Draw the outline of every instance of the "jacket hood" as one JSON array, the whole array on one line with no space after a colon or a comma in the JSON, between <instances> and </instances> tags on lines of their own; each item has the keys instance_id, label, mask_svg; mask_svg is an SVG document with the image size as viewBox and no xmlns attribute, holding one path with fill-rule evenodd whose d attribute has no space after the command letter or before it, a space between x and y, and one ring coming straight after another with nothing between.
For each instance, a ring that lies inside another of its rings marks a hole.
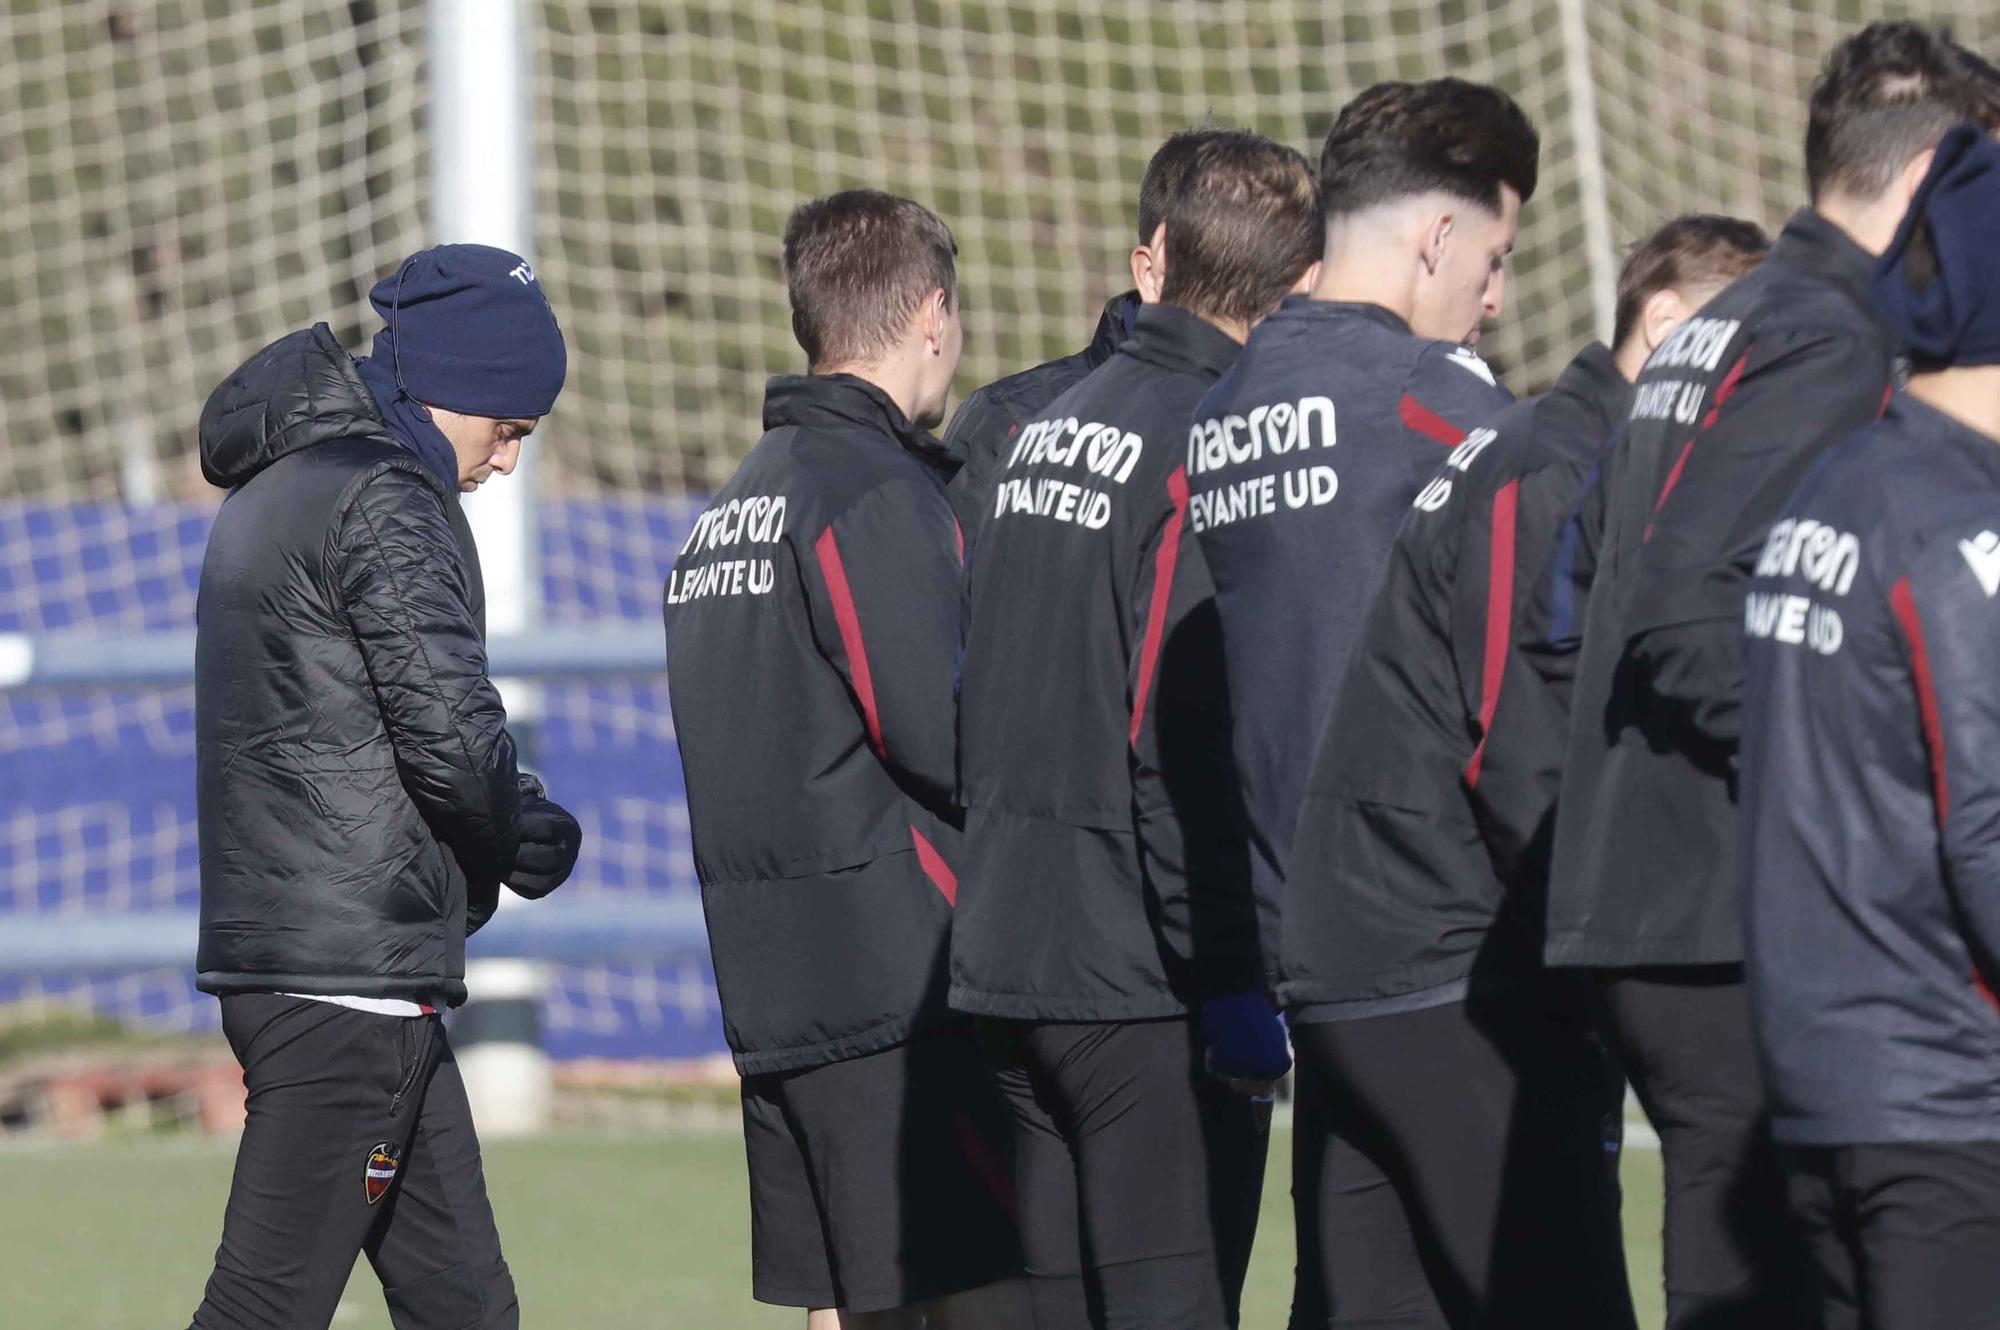
<instances>
[{"instance_id":1,"label":"jacket hood","mask_svg":"<svg viewBox=\"0 0 2000 1330\"><path fill-rule=\"evenodd\" d=\"M374 437L394 447L379 411L352 362L326 323L279 338L252 356L212 392L201 415L199 430L200 462L205 479L221 488L237 487L283 457L319 444L358 437Z\"/></svg>"},{"instance_id":2,"label":"jacket hood","mask_svg":"<svg viewBox=\"0 0 2000 1330\"><path fill-rule=\"evenodd\" d=\"M1082 353L1087 364L1093 369L1110 358L1131 334L1139 311L1143 306L1138 291L1132 290L1111 298L1104 306L1091 342Z\"/></svg>"}]
</instances>

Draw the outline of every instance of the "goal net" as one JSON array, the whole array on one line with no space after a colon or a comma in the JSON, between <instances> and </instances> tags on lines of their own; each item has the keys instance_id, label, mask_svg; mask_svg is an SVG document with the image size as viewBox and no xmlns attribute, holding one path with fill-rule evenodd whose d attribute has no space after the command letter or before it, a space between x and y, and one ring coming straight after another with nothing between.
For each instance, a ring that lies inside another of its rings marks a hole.
<instances>
[{"instance_id":1,"label":"goal net","mask_svg":"<svg viewBox=\"0 0 2000 1330\"><path fill-rule=\"evenodd\" d=\"M1823 52L1865 18L1922 17L1995 54L2000 10L1988 0L1862 6L1847 0L1175 0L1081 5L1065 0L545 0L529 7L535 70L535 263L571 342L571 376L559 407L537 436L544 615L560 629L608 618L653 620L680 531L757 435L764 377L797 368L777 256L784 216L802 198L849 185L881 186L931 204L956 231L968 335L961 389L1078 346L1124 275L1140 171L1164 134L1203 121L1252 125L1312 154L1342 101L1368 82L1449 74L1500 83L1523 102L1543 134L1542 188L1526 212L1503 316L1484 347L1518 393L1542 387L1607 318L1611 275L1626 245L1673 212L1727 210L1775 227L1802 197L1803 93ZM425 4L411 0L11 0L0 20L0 632L185 630L214 494L195 469L194 424L208 389L259 344L318 319L358 350L373 330L367 287L426 237ZM0 692L0 911L76 918L195 902L191 691L177 688ZM568 892L583 896L695 890L664 681L584 684L552 682L535 758L585 822L590 850ZM686 1053L720 1047L711 980L699 959L659 966L568 966L559 973L543 1014L557 1052ZM122 1018L184 1029L213 1025L214 1007L177 969L0 980L0 997L84 1002Z\"/></svg>"}]
</instances>

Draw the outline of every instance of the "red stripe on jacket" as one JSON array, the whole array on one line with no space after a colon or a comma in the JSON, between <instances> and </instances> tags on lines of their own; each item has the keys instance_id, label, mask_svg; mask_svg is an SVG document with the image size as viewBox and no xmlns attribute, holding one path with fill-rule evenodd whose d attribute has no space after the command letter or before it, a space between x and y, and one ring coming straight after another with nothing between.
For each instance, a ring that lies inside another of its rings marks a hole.
<instances>
[{"instance_id":1,"label":"red stripe on jacket","mask_svg":"<svg viewBox=\"0 0 2000 1330\"><path fill-rule=\"evenodd\" d=\"M1519 485L1518 478L1507 483L1493 496L1481 699L1479 711L1481 738L1465 769L1466 785L1476 787L1480 776L1483 754L1496 712L1510 646Z\"/></svg>"},{"instance_id":2,"label":"red stripe on jacket","mask_svg":"<svg viewBox=\"0 0 2000 1330\"><path fill-rule=\"evenodd\" d=\"M839 633L848 658L852 684L862 710L870 742L877 755L886 760L886 752L870 669L853 596L833 531L829 526L815 542L815 553L832 602Z\"/></svg>"},{"instance_id":3,"label":"red stripe on jacket","mask_svg":"<svg viewBox=\"0 0 2000 1330\"><path fill-rule=\"evenodd\" d=\"M929 880L950 905L955 906L958 884L955 874L942 856L914 824L910 828L913 845L920 866Z\"/></svg>"},{"instance_id":4,"label":"red stripe on jacket","mask_svg":"<svg viewBox=\"0 0 2000 1330\"><path fill-rule=\"evenodd\" d=\"M1895 583L1890 594L1891 608L1908 645L1912 677L1916 692L1921 730L1928 753L1937 824L1942 835L1949 808L1949 794L1941 714L1925 637L1909 578L1905 575ZM2000 1009L2000 1001L1975 967L1971 977L1976 990L1990 1004Z\"/></svg>"},{"instance_id":5,"label":"red stripe on jacket","mask_svg":"<svg viewBox=\"0 0 2000 1330\"><path fill-rule=\"evenodd\" d=\"M1128 737L1130 745L1137 745L1162 644L1186 511L1189 501L1189 490L1184 467L1178 467L1168 476L1167 485L1173 508L1165 526L1156 558L1155 575L1142 644Z\"/></svg>"},{"instance_id":6,"label":"red stripe on jacket","mask_svg":"<svg viewBox=\"0 0 2000 1330\"><path fill-rule=\"evenodd\" d=\"M1656 518L1681 478L1699 433L1712 428L1718 421L1721 408L1736 389L1746 369L1751 349L1747 347L1719 384L1713 404L1705 415L1698 432L1687 441L1667 476L1653 507L1653 520ZM1650 540L1654 527L1654 521L1649 519L1641 541Z\"/></svg>"},{"instance_id":7,"label":"red stripe on jacket","mask_svg":"<svg viewBox=\"0 0 2000 1330\"><path fill-rule=\"evenodd\" d=\"M1911 669L1916 691L1922 733L1929 754L1932 784L1938 825L1941 831L1948 813L1949 797L1940 712L1925 638L1909 579L1906 575L1895 583L1890 594L1891 609L1908 644Z\"/></svg>"},{"instance_id":8,"label":"red stripe on jacket","mask_svg":"<svg viewBox=\"0 0 2000 1330\"><path fill-rule=\"evenodd\" d=\"M1722 406L1733 394L1747 368L1750 348L1746 347L1744 352L1730 369L1718 387L1715 398L1702 423L1703 430L1711 428L1717 423Z\"/></svg>"},{"instance_id":9,"label":"red stripe on jacket","mask_svg":"<svg viewBox=\"0 0 2000 1330\"><path fill-rule=\"evenodd\" d=\"M1454 447L1464 439L1464 432L1440 415L1431 410L1410 394L1404 393L1399 404L1399 416L1404 426L1427 436L1448 447Z\"/></svg>"}]
</instances>

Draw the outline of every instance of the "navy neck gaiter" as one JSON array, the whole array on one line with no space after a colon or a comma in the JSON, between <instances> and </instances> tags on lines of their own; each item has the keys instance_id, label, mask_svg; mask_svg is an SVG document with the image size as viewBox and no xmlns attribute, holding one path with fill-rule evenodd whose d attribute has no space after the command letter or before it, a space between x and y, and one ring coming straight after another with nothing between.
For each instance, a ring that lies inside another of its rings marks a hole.
<instances>
[{"instance_id":1,"label":"navy neck gaiter","mask_svg":"<svg viewBox=\"0 0 2000 1330\"><path fill-rule=\"evenodd\" d=\"M356 367L383 416L392 436L434 471L450 492L458 492L459 470L457 456L450 442L439 429L426 408L398 388L393 369L392 350L386 330L376 336L371 356L356 359Z\"/></svg>"}]
</instances>

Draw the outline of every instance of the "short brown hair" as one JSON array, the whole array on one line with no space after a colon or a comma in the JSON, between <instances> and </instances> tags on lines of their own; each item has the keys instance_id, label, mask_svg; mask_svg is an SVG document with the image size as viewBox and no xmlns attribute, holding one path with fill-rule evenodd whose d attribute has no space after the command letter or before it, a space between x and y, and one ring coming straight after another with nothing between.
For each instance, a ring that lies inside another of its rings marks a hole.
<instances>
[{"instance_id":1,"label":"short brown hair","mask_svg":"<svg viewBox=\"0 0 2000 1330\"><path fill-rule=\"evenodd\" d=\"M1948 31L1910 22L1874 23L1844 40L1830 52L1811 92L1805 154L1810 193L1815 202L1832 189L1870 200L1882 194L1914 156L1934 146L1948 129L1967 120L2000 130L2000 71L1951 39Z\"/></svg>"},{"instance_id":2,"label":"short brown hair","mask_svg":"<svg viewBox=\"0 0 2000 1330\"><path fill-rule=\"evenodd\" d=\"M955 240L940 217L916 202L875 190L853 189L812 200L793 211L784 232L783 255L794 334L813 368L867 361L894 346L919 303L933 290L943 290L949 302L956 306Z\"/></svg>"},{"instance_id":3,"label":"short brown hair","mask_svg":"<svg viewBox=\"0 0 2000 1330\"><path fill-rule=\"evenodd\" d=\"M1165 221L1170 192L1189 157L1201 144L1233 131L1213 126L1199 126L1180 131L1170 136L1153 154L1142 178L1137 217L1139 244L1149 244L1160 225Z\"/></svg>"},{"instance_id":4,"label":"short brown hair","mask_svg":"<svg viewBox=\"0 0 2000 1330\"><path fill-rule=\"evenodd\" d=\"M1524 204L1534 195L1538 179L1539 136L1523 111L1508 94L1498 88L1449 77L1417 83L1395 81L1379 83L1358 94L1344 107L1323 143L1319 176L1328 217L1353 214L1402 198L1438 191L1499 211L1502 185L1512 188Z\"/></svg>"},{"instance_id":5,"label":"short brown hair","mask_svg":"<svg viewBox=\"0 0 2000 1330\"><path fill-rule=\"evenodd\" d=\"M1212 130L1177 159L1166 175L1162 220L1166 226L1167 265L1160 300L1213 319L1250 323L1268 315L1324 250L1324 223L1311 166L1301 153L1249 130Z\"/></svg>"},{"instance_id":6,"label":"short brown hair","mask_svg":"<svg viewBox=\"0 0 2000 1330\"><path fill-rule=\"evenodd\" d=\"M1672 219L1633 246L1619 271L1612 348L1621 347L1636 325L1649 298L1662 291L1726 284L1748 271L1767 255L1771 241L1762 229L1750 221L1712 214L1687 214Z\"/></svg>"}]
</instances>

